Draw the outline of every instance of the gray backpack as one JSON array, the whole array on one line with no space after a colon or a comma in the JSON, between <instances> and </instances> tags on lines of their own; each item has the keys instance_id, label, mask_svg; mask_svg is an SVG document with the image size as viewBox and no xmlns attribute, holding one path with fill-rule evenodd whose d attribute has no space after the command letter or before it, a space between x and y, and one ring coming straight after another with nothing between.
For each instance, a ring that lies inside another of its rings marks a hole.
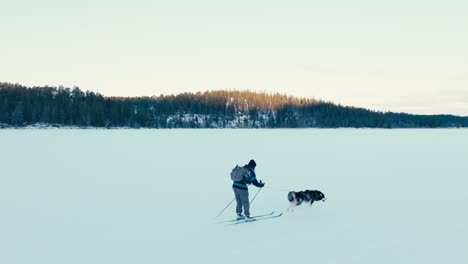
<instances>
[{"instance_id":1,"label":"gray backpack","mask_svg":"<svg viewBox=\"0 0 468 264\"><path fill-rule=\"evenodd\" d=\"M248 175L248 173L247 169L244 168L237 165L232 169L232 170L230 174L231 178L231 180L236 181L241 181L245 180Z\"/></svg>"}]
</instances>

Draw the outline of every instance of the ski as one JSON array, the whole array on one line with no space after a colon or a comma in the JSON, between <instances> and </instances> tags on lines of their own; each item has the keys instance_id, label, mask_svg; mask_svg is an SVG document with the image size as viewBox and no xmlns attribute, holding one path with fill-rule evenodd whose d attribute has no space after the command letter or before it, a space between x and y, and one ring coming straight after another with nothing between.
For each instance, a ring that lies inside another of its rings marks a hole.
<instances>
[{"instance_id":1,"label":"ski","mask_svg":"<svg viewBox=\"0 0 468 264\"><path fill-rule=\"evenodd\" d=\"M255 218L255 221L251 221L239 220L232 223L225 224L225 226L241 224L246 223L253 223L259 221L268 219L277 218L281 216L282 216L283 213L279 213L281 214L266 216L258 218L259 217Z\"/></svg>"},{"instance_id":2,"label":"ski","mask_svg":"<svg viewBox=\"0 0 468 264\"><path fill-rule=\"evenodd\" d=\"M251 216L254 218L264 217L273 215L275 212L276 211L272 211L271 213L259 215ZM226 223L234 222L238 221L242 221L243 220L232 219L234 220L229 220L218 222L217 223L217 224Z\"/></svg>"}]
</instances>

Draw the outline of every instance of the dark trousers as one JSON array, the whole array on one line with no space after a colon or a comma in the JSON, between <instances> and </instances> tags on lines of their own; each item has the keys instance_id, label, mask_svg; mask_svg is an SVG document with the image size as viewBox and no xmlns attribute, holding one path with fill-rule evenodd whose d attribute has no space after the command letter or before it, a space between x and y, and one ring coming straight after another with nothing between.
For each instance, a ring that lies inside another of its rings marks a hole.
<instances>
[{"instance_id":1,"label":"dark trousers","mask_svg":"<svg viewBox=\"0 0 468 264\"><path fill-rule=\"evenodd\" d=\"M246 216L250 216L250 210L249 212L250 207L249 200L249 195L248 190L239 189L237 188L233 188L235 196L236 202L236 212L237 214L241 214L242 212L242 208L244 211L244 215Z\"/></svg>"}]
</instances>

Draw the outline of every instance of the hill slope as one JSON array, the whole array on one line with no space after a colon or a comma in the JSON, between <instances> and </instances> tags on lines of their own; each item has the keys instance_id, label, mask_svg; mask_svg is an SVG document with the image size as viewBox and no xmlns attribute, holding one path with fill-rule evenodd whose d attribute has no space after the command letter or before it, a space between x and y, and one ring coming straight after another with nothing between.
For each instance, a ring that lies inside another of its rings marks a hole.
<instances>
[{"instance_id":1,"label":"hill slope","mask_svg":"<svg viewBox=\"0 0 468 264\"><path fill-rule=\"evenodd\" d=\"M132 98L108 97L89 91L84 92L76 87L72 89L61 87L27 87L0 82L0 126L24 126L38 124L65 126L98 127L199 128L305 128L309 127L324 128L349 127L394 128L403 128L468 127L468 117L463 117L448 115L415 115L402 113L380 112L359 108L340 105L315 99L299 98L277 94L256 93L247 91L209 91L202 93L186 93L175 95L164 95L149 97L136 97Z\"/></svg>"}]
</instances>

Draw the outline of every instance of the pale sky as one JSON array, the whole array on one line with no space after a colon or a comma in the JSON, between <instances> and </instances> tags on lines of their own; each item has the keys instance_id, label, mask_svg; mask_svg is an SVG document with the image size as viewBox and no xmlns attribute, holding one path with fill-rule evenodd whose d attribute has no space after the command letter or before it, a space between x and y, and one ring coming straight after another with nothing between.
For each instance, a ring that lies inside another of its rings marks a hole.
<instances>
[{"instance_id":1,"label":"pale sky","mask_svg":"<svg viewBox=\"0 0 468 264\"><path fill-rule=\"evenodd\" d=\"M322 99L342 104L378 110L427 114L444 113L468 116L468 1L394 0L390 1L364 0L293 0L283 1L243 0L233 1L211 0L136 0L128 1L92 0L69 1L63 0L0 0L0 81L28 85L77 86L84 90L98 91L106 96L145 96L224 89L252 90L271 93L276 92L302 97Z\"/></svg>"}]
</instances>

